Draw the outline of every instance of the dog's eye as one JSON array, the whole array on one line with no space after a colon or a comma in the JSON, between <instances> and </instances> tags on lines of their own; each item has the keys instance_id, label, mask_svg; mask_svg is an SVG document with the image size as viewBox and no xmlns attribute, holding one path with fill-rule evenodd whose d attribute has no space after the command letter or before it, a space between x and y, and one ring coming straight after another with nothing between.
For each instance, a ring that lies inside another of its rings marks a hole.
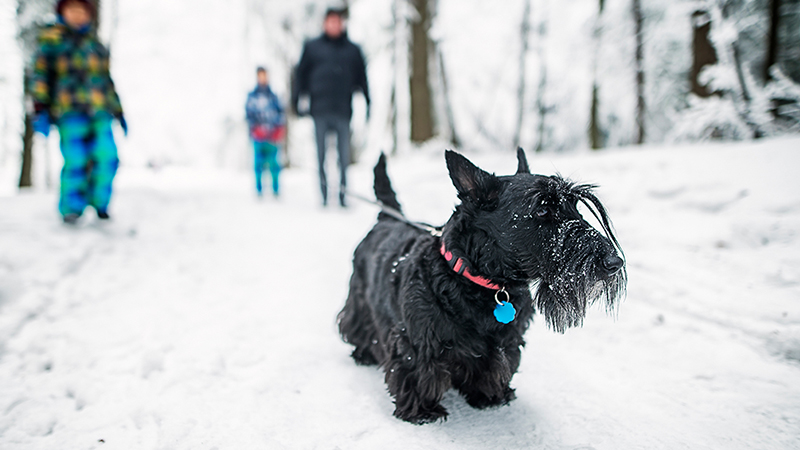
<instances>
[{"instance_id":1,"label":"dog's eye","mask_svg":"<svg viewBox=\"0 0 800 450\"><path fill-rule=\"evenodd\" d=\"M542 218L547 217L549 213L549 209L545 207L541 207L536 210L535 214L538 218Z\"/></svg>"}]
</instances>

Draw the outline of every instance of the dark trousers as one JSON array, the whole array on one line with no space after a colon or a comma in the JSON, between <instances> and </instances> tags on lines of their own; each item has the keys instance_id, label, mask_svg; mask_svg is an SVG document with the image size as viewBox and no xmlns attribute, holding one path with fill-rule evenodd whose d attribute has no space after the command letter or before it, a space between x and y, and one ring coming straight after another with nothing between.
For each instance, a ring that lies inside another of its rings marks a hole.
<instances>
[{"instance_id":1,"label":"dark trousers","mask_svg":"<svg viewBox=\"0 0 800 450\"><path fill-rule=\"evenodd\" d=\"M340 185L339 189L340 203L344 206L344 193L346 189L346 172L347 168L350 163L350 121L349 117L331 115L329 116L315 116L314 119L318 156L320 185L322 196L323 204L327 204L327 179L325 169L326 147L326 139L329 133L334 133L337 138L338 165L340 170Z\"/></svg>"}]
</instances>

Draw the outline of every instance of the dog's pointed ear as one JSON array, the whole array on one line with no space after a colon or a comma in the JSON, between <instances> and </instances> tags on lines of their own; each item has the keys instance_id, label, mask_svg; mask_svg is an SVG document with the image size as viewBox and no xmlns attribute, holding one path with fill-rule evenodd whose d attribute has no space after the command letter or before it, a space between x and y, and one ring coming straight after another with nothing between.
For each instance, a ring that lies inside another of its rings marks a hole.
<instances>
[{"instance_id":1,"label":"dog's pointed ear","mask_svg":"<svg viewBox=\"0 0 800 450\"><path fill-rule=\"evenodd\" d=\"M529 174L530 170L528 164L524 151L521 147L518 147L517 152L518 165L517 174Z\"/></svg>"},{"instance_id":2,"label":"dog's pointed ear","mask_svg":"<svg viewBox=\"0 0 800 450\"><path fill-rule=\"evenodd\" d=\"M484 210L491 210L497 207L498 200L500 189L500 183L498 178L494 175L484 171L476 166L463 156L451 150L447 150L445 156L447 165L451 179L462 201L469 201L475 204L480 208Z\"/></svg>"}]
</instances>

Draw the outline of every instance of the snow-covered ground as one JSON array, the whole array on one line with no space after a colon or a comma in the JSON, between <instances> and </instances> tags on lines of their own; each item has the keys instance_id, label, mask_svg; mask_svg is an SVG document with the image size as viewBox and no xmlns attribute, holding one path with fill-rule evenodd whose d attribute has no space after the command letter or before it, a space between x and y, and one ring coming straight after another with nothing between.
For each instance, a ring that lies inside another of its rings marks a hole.
<instances>
[{"instance_id":1,"label":"snow-covered ground","mask_svg":"<svg viewBox=\"0 0 800 450\"><path fill-rule=\"evenodd\" d=\"M242 106L255 63L272 67L276 90L286 89L280 63L265 50L247 2L126 0L106 10L104 24L112 24L113 72L132 132L119 142L123 165L116 183L111 223L98 223L91 212L76 229L61 226L55 205L57 193L42 188L44 144L37 139L34 192L16 193L22 57L13 42L14 1L0 0L0 369L0 449L561 449L794 449L800 441L800 167L800 139L683 147L626 149L558 156L528 154L533 170L542 174L558 171L579 181L598 183L628 258L629 291L615 318L593 309L584 327L556 335L537 317L529 332L520 370L512 382L519 399L504 408L476 412L452 392L444 401L451 414L447 422L417 427L395 420L380 370L355 366L336 332L335 318L347 294L352 250L374 222L375 208L355 203L346 211L319 208L309 119L293 122L293 169L284 172L282 200L256 201L249 172ZM384 30L389 2L355 2L350 32L369 56L373 107L366 153L351 171L351 187L369 195L375 152L389 137L386 114L391 76ZM456 194L447 177L441 145L392 158L389 170L409 217L441 224L453 209ZM439 30L451 69L460 75L453 92L468 91L498 64L465 39L463 30L511 30L503 11L479 15L480 25L445 12L464 2L445 2ZM488 170L503 174L516 169L513 152L487 148L471 158ZM548 59L571 54L557 32L572 34L572 22L551 35ZM51 170L59 169L56 137L50 137ZM503 124L501 101L488 119ZM365 126L358 113L353 126Z\"/></svg>"},{"instance_id":2,"label":"snow-covered ground","mask_svg":"<svg viewBox=\"0 0 800 450\"><path fill-rule=\"evenodd\" d=\"M543 449L791 449L800 443L800 271L800 139L674 148L624 149L594 154L529 156L534 172L563 174L585 182L596 182L613 219L628 260L629 290L616 318L595 307L583 326L561 335L551 332L537 316L528 333L520 370L513 380L518 398L510 406L476 412L452 391L443 402L452 415L443 423L415 427L396 419L379 370L354 365L336 331L335 318L346 297L352 251L374 220L375 208L359 203L346 210L320 208L313 168L286 170L281 200L256 201L249 173L168 167L158 172L126 166L119 173L111 223L101 224L90 213L76 229L60 225L54 192L0 197L0 448L7 449ZM445 220L457 199L446 173L441 148L390 159L389 171L409 217L436 223ZM471 156L482 167L500 174L511 173L517 165L510 152ZM375 153L350 170L353 189L368 194Z\"/></svg>"}]
</instances>

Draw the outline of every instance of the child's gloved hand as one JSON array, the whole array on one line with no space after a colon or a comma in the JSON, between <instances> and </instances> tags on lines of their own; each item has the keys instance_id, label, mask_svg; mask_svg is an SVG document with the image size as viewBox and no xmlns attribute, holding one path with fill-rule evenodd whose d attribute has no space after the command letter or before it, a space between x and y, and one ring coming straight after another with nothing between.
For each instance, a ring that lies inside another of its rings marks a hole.
<instances>
[{"instance_id":1,"label":"child's gloved hand","mask_svg":"<svg viewBox=\"0 0 800 450\"><path fill-rule=\"evenodd\" d=\"M117 118L121 127L123 130L125 136L127 137L128 135L128 128L126 120L125 121L124 115L120 114Z\"/></svg>"},{"instance_id":2,"label":"child's gloved hand","mask_svg":"<svg viewBox=\"0 0 800 450\"><path fill-rule=\"evenodd\" d=\"M49 114L45 112L41 112L34 118L33 125L34 131L40 133L46 137L49 136L50 129L51 125Z\"/></svg>"}]
</instances>

